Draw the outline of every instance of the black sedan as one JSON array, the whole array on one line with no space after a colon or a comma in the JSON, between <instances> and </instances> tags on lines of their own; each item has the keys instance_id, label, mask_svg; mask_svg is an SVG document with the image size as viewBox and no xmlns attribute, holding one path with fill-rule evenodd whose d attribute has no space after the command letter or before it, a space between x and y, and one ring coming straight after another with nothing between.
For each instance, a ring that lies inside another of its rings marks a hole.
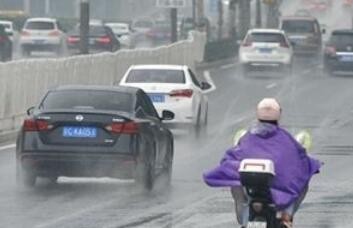
<instances>
[{"instance_id":1,"label":"black sedan","mask_svg":"<svg viewBox=\"0 0 353 228\"><path fill-rule=\"evenodd\" d=\"M336 30L331 33L330 39L324 50L324 68L327 74L331 75L338 72L353 72L353 30Z\"/></svg>"},{"instance_id":2,"label":"black sedan","mask_svg":"<svg viewBox=\"0 0 353 228\"><path fill-rule=\"evenodd\" d=\"M134 178L147 189L152 189L155 178L161 174L167 175L169 184L172 170L173 152L173 135L161 121L174 119L174 114L169 111L164 111L163 116L159 117L150 99L141 89L126 87L67 86L51 90L46 94L38 106L28 109L28 117L24 122L18 137L16 154L18 183L27 187L34 186L37 177L43 177L55 182L59 176L76 177L108 177L128 179Z\"/></svg>"},{"instance_id":3,"label":"black sedan","mask_svg":"<svg viewBox=\"0 0 353 228\"><path fill-rule=\"evenodd\" d=\"M89 36L88 40L89 44L89 53L110 52L115 52L120 49L121 46L119 41L116 37L111 28L107 26L96 24L98 25L89 25ZM78 25L75 30L69 33L67 40L67 44L70 54L79 54L80 48L80 30Z\"/></svg>"},{"instance_id":4,"label":"black sedan","mask_svg":"<svg viewBox=\"0 0 353 228\"><path fill-rule=\"evenodd\" d=\"M12 42L8 34L6 33L4 25L0 25L0 61L5 62L3 61L8 61L12 59Z\"/></svg>"}]
</instances>

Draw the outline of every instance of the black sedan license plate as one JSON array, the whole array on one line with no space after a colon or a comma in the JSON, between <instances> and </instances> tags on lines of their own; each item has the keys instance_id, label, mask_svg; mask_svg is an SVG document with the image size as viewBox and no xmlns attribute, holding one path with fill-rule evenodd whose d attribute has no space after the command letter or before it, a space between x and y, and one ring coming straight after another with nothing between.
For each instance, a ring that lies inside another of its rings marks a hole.
<instances>
[{"instance_id":1,"label":"black sedan license plate","mask_svg":"<svg viewBox=\"0 0 353 228\"><path fill-rule=\"evenodd\" d=\"M97 129L93 127L64 127L63 130L63 137L72 138L96 138L97 136Z\"/></svg>"}]
</instances>

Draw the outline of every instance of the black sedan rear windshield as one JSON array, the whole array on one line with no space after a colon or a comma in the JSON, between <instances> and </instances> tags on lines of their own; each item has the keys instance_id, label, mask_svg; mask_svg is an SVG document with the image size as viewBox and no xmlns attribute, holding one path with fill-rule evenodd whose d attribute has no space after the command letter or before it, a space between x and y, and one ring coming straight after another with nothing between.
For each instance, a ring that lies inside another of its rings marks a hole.
<instances>
[{"instance_id":1,"label":"black sedan rear windshield","mask_svg":"<svg viewBox=\"0 0 353 228\"><path fill-rule=\"evenodd\" d=\"M106 31L104 26L95 25L91 26L93 25L89 26L89 35L92 36L102 36L106 35ZM79 35L80 33L80 28L81 27L77 26L74 31L69 34L72 35Z\"/></svg>"},{"instance_id":2,"label":"black sedan rear windshield","mask_svg":"<svg viewBox=\"0 0 353 228\"><path fill-rule=\"evenodd\" d=\"M333 34L331 38L331 42L332 44L345 46L349 45L353 45L353 33L336 33L338 34Z\"/></svg>"},{"instance_id":3,"label":"black sedan rear windshield","mask_svg":"<svg viewBox=\"0 0 353 228\"><path fill-rule=\"evenodd\" d=\"M285 43L286 41L284 37L284 35L277 33L252 33L247 37L247 41L250 42L270 43Z\"/></svg>"},{"instance_id":4,"label":"black sedan rear windshield","mask_svg":"<svg viewBox=\"0 0 353 228\"><path fill-rule=\"evenodd\" d=\"M132 83L174 83L183 84L185 83L185 79L184 72L181 70L170 70L148 69L140 69L138 70L134 70L130 71L129 76L128 74L127 82Z\"/></svg>"},{"instance_id":5,"label":"black sedan rear windshield","mask_svg":"<svg viewBox=\"0 0 353 228\"><path fill-rule=\"evenodd\" d=\"M57 91L51 92L46 96L41 105L41 109L75 109L94 110L115 111L119 111L130 112L133 106L132 103L132 95L128 93L111 91L89 90L69 90L67 91Z\"/></svg>"}]
</instances>

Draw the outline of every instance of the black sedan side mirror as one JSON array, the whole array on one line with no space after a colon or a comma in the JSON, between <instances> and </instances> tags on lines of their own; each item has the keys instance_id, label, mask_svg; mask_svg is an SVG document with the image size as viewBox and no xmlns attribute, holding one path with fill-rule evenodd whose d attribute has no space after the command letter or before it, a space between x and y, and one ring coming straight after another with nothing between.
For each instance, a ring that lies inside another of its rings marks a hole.
<instances>
[{"instance_id":1,"label":"black sedan side mirror","mask_svg":"<svg viewBox=\"0 0 353 228\"><path fill-rule=\"evenodd\" d=\"M207 90L211 88L212 87L209 83L205 82L202 82L201 85L201 89L203 90Z\"/></svg>"},{"instance_id":2,"label":"black sedan side mirror","mask_svg":"<svg viewBox=\"0 0 353 228\"><path fill-rule=\"evenodd\" d=\"M175 116L176 115L172 112L167 110L163 110L162 112L162 116L161 120L173 120Z\"/></svg>"},{"instance_id":3,"label":"black sedan side mirror","mask_svg":"<svg viewBox=\"0 0 353 228\"><path fill-rule=\"evenodd\" d=\"M35 107L32 107L28 108L26 112L28 116L32 115Z\"/></svg>"}]
</instances>

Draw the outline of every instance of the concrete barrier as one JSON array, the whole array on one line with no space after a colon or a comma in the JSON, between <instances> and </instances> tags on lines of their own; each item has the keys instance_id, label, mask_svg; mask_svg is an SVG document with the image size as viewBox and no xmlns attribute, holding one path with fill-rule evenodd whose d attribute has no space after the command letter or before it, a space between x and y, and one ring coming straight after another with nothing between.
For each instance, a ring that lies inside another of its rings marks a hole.
<instances>
[{"instance_id":1,"label":"concrete barrier","mask_svg":"<svg viewBox=\"0 0 353 228\"><path fill-rule=\"evenodd\" d=\"M77 84L100 85L112 85L116 82L119 81L129 66L136 64L176 64L187 65L195 69L195 63L203 61L204 49L206 41L205 35L197 32L193 32L188 40L182 41L166 46L156 48L129 50L122 50L115 53L105 53L93 55L79 56L56 59L37 59L23 60L0 64L0 133L15 130L21 125L27 109L28 108L35 105L48 89L54 88L60 85Z\"/></svg>"}]
</instances>

